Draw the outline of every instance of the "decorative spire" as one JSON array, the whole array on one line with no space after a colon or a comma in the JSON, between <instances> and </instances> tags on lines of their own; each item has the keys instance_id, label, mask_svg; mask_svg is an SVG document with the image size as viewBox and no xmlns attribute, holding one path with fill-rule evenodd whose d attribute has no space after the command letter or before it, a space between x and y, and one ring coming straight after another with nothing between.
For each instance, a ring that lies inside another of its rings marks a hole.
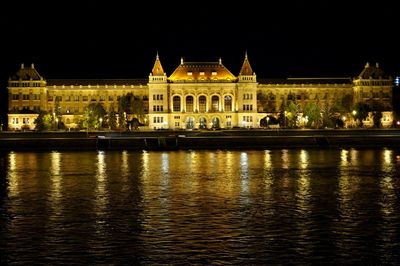
<instances>
[{"instance_id":1,"label":"decorative spire","mask_svg":"<svg viewBox=\"0 0 400 266\"><path fill-rule=\"evenodd\" d=\"M380 63L376 62L376 68L379 68L379 64Z\"/></svg>"},{"instance_id":2,"label":"decorative spire","mask_svg":"<svg viewBox=\"0 0 400 266\"><path fill-rule=\"evenodd\" d=\"M21 63L21 69L24 69L24 63Z\"/></svg>"},{"instance_id":3,"label":"decorative spire","mask_svg":"<svg viewBox=\"0 0 400 266\"><path fill-rule=\"evenodd\" d=\"M222 58L220 56L219 60L219 64L222 65Z\"/></svg>"},{"instance_id":4,"label":"decorative spire","mask_svg":"<svg viewBox=\"0 0 400 266\"><path fill-rule=\"evenodd\" d=\"M369 66L369 62L367 62L365 66L365 68L368 68Z\"/></svg>"},{"instance_id":5,"label":"decorative spire","mask_svg":"<svg viewBox=\"0 0 400 266\"><path fill-rule=\"evenodd\" d=\"M157 50L156 58L152 71L152 75L159 76L163 76L165 74L160 61L159 58L158 52Z\"/></svg>"},{"instance_id":6,"label":"decorative spire","mask_svg":"<svg viewBox=\"0 0 400 266\"><path fill-rule=\"evenodd\" d=\"M180 60L181 64L182 66L184 62L184 61L183 57L181 57L181 62Z\"/></svg>"},{"instance_id":7,"label":"decorative spire","mask_svg":"<svg viewBox=\"0 0 400 266\"><path fill-rule=\"evenodd\" d=\"M34 69L34 63L31 63L31 68Z\"/></svg>"},{"instance_id":8,"label":"decorative spire","mask_svg":"<svg viewBox=\"0 0 400 266\"><path fill-rule=\"evenodd\" d=\"M239 75L245 75L249 76L254 74L249 62L247 52L246 50L245 54L245 58L241 69Z\"/></svg>"}]
</instances>

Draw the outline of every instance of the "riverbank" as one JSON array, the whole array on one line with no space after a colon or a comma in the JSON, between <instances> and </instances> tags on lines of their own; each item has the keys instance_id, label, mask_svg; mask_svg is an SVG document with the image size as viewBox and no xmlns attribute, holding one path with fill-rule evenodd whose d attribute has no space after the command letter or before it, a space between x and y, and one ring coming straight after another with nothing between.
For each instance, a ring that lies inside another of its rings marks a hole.
<instances>
[{"instance_id":1,"label":"riverbank","mask_svg":"<svg viewBox=\"0 0 400 266\"><path fill-rule=\"evenodd\" d=\"M151 131L117 132L102 131L88 132L0 132L0 150L95 150L99 149L108 150L169 150L210 149L263 149L286 148L331 148L384 147L400 147L400 129L386 129L318 130L254 130L187 131L179 131L167 130Z\"/></svg>"}]
</instances>

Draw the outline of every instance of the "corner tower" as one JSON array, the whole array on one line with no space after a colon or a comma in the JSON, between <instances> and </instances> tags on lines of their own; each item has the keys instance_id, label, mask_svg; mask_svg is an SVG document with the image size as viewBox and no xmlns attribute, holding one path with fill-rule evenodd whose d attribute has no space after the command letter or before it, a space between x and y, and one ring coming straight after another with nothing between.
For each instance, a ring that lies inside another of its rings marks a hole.
<instances>
[{"instance_id":1,"label":"corner tower","mask_svg":"<svg viewBox=\"0 0 400 266\"><path fill-rule=\"evenodd\" d=\"M253 71L248 58L247 52L246 52L242 67L239 73L237 87L237 102L238 104L237 109L239 114L238 121L239 126L248 128L259 127L259 119L257 115L257 86L256 75Z\"/></svg>"},{"instance_id":2,"label":"corner tower","mask_svg":"<svg viewBox=\"0 0 400 266\"><path fill-rule=\"evenodd\" d=\"M149 87L149 128L154 129L168 128L168 112L169 108L168 103L169 102L168 95L168 89L167 76L163 69L157 51L155 62L151 72L149 76L148 89Z\"/></svg>"}]
</instances>

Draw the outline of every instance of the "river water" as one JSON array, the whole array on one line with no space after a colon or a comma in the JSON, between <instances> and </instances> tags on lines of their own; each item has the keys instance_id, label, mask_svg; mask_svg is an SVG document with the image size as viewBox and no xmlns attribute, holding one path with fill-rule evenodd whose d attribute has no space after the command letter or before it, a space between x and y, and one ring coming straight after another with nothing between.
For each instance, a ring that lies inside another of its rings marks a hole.
<instances>
[{"instance_id":1,"label":"river water","mask_svg":"<svg viewBox=\"0 0 400 266\"><path fill-rule=\"evenodd\" d=\"M281 150L229 151L170 151L166 152L128 151L36 152L4 152L0 154L0 265L125 265L229 265L290 264L303 265L316 264L341 265L345 264L394 265L400 263L400 150L382 149L286 149Z\"/></svg>"}]
</instances>

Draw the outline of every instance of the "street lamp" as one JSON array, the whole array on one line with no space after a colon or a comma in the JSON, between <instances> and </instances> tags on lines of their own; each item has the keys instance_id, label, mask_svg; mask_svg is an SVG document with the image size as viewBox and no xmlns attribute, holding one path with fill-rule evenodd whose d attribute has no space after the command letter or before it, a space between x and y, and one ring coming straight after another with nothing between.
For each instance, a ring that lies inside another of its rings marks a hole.
<instances>
[{"instance_id":1,"label":"street lamp","mask_svg":"<svg viewBox=\"0 0 400 266\"><path fill-rule=\"evenodd\" d=\"M99 121L99 128L102 128L103 117L102 119L100 116Z\"/></svg>"},{"instance_id":2,"label":"street lamp","mask_svg":"<svg viewBox=\"0 0 400 266\"><path fill-rule=\"evenodd\" d=\"M267 128L269 128L269 119L268 115L266 119L267 121Z\"/></svg>"}]
</instances>

